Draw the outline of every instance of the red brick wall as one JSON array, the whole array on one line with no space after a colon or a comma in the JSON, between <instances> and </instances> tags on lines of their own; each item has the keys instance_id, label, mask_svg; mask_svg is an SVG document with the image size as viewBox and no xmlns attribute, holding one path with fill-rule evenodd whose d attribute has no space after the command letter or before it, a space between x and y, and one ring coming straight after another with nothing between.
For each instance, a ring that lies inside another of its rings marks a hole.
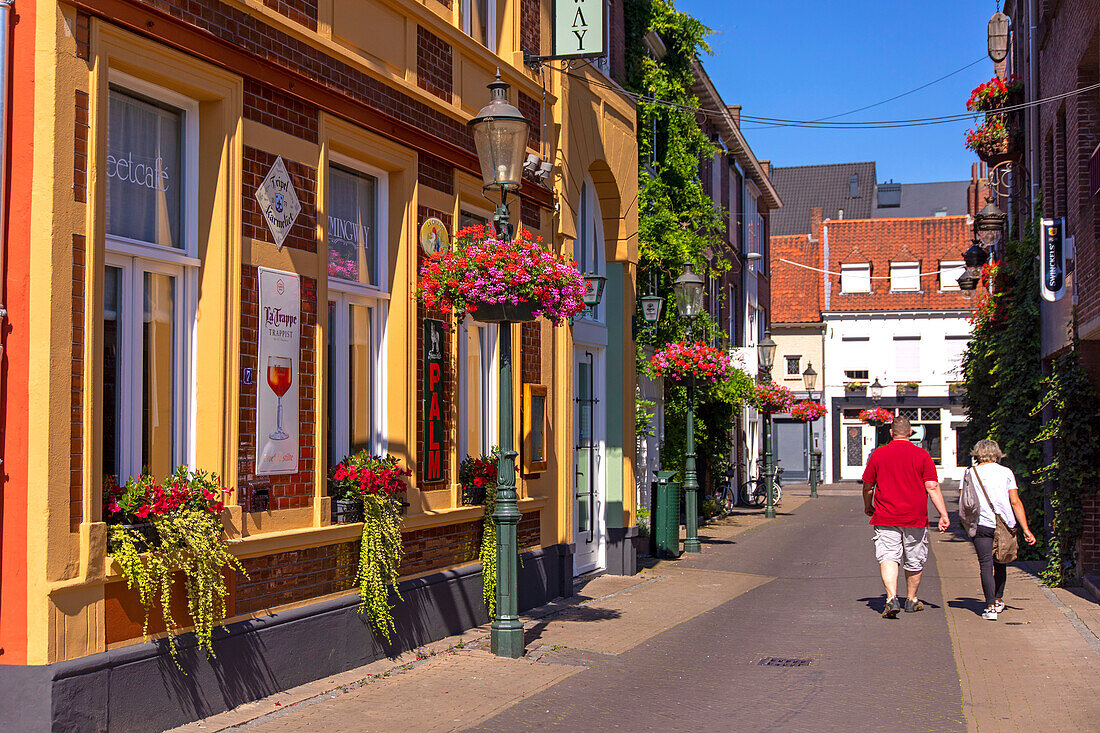
<instances>
[{"instance_id":1,"label":"red brick wall","mask_svg":"<svg viewBox=\"0 0 1100 733\"><path fill-rule=\"evenodd\" d=\"M527 95L519 91L517 101L517 107L524 117L530 121L531 125L530 133L528 141L528 147L538 150L541 142L541 128L542 122L541 101Z\"/></svg>"},{"instance_id":2,"label":"red brick wall","mask_svg":"<svg viewBox=\"0 0 1100 733\"><path fill-rule=\"evenodd\" d=\"M452 100L453 76L453 51L451 46L437 36L418 25L417 30L417 80L418 86L448 102Z\"/></svg>"},{"instance_id":3,"label":"red brick wall","mask_svg":"<svg viewBox=\"0 0 1100 733\"><path fill-rule=\"evenodd\" d=\"M419 183L449 195L454 195L454 167L441 159L423 153L418 156L418 179Z\"/></svg>"},{"instance_id":4,"label":"red brick wall","mask_svg":"<svg viewBox=\"0 0 1100 733\"><path fill-rule=\"evenodd\" d=\"M1100 572L1100 491L1083 500L1084 526L1079 546L1081 571L1084 574L1095 574Z\"/></svg>"},{"instance_id":5,"label":"red brick wall","mask_svg":"<svg viewBox=\"0 0 1100 733\"><path fill-rule=\"evenodd\" d=\"M252 368L254 376L252 385L241 384L240 401L238 466L240 498L249 508L256 490L266 489L269 493L271 510L311 506L314 489L314 449L318 415L315 390L316 364L315 333L317 313L316 279L301 277L301 315L299 369L299 469L297 473L283 476L259 476L255 475L257 391L264 378L257 364L259 327L258 298L258 270L254 265L243 264L241 275L241 324L240 329L241 369Z\"/></svg>"},{"instance_id":6,"label":"red brick wall","mask_svg":"<svg viewBox=\"0 0 1100 733\"><path fill-rule=\"evenodd\" d=\"M464 123L404 94L353 66L332 57L296 37L268 25L260 18L249 14L232 5L216 0L188 0L184 2L168 2L164 0L136 0L182 22L207 32L248 52L315 81L418 129L427 130L442 139L474 152L472 137Z\"/></svg>"},{"instance_id":7,"label":"red brick wall","mask_svg":"<svg viewBox=\"0 0 1100 733\"><path fill-rule=\"evenodd\" d=\"M451 331L447 331L448 336L443 343L443 358L448 367L444 369L443 388L445 405L444 414L444 436L442 442L443 468L441 481L426 485L431 489L445 488L452 481L449 457L455 445L454 438L456 406L455 379L457 364L449 336ZM416 440L418 461L426 460L427 455L424 424L425 406L424 374L423 370L424 336L423 322L426 317L443 321L445 330L449 327L449 314L429 312L422 304L418 304L417 334L415 359L416 383ZM424 220L432 217L439 218L450 232L454 232L452 215L426 207L419 207L417 233ZM424 486L419 464L410 466L416 475L418 486ZM422 263L425 258L421 252L418 259Z\"/></svg>"},{"instance_id":8,"label":"red brick wall","mask_svg":"<svg viewBox=\"0 0 1100 733\"><path fill-rule=\"evenodd\" d=\"M305 140L316 143L318 139L318 111L316 107L295 97L287 95L274 88L247 76L244 81L244 91L243 110L245 118Z\"/></svg>"},{"instance_id":9,"label":"red brick wall","mask_svg":"<svg viewBox=\"0 0 1100 733\"><path fill-rule=\"evenodd\" d=\"M536 55L541 54L541 0L521 0L520 11L520 41L521 49Z\"/></svg>"},{"instance_id":10,"label":"red brick wall","mask_svg":"<svg viewBox=\"0 0 1100 733\"><path fill-rule=\"evenodd\" d=\"M73 247L72 264L72 341L70 453L70 531L76 532L83 519L83 479L82 475L84 382L84 330L86 269L85 264L86 242L84 235L74 234L72 240Z\"/></svg>"},{"instance_id":11,"label":"red brick wall","mask_svg":"<svg viewBox=\"0 0 1100 733\"><path fill-rule=\"evenodd\" d=\"M539 322L522 322L520 335L521 351L521 383L540 384L542 380L541 375L541 326Z\"/></svg>"},{"instance_id":12,"label":"red brick wall","mask_svg":"<svg viewBox=\"0 0 1100 733\"><path fill-rule=\"evenodd\" d=\"M266 177L277 156L262 150L245 146L243 160L242 201L243 236L269 242L274 241L255 196L255 192ZM312 252L317 252L315 211L316 169L284 158L284 164L291 178L295 192L301 205L301 210L282 246Z\"/></svg>"},{"instance_id":13,"label":"red brick wall","mask_svg":"<svg viewBox=\"0 0 1100 733\"><path fill-rule=\"evenodd\" d=\"M317 30L317 0L263 0L264 5L312 30Z\"/></svg>"},{"instance_id":14,"label":"red brick wall","mask_svg":"<svg viewBox=\"0 0 1100 733\"><path fill-rule=\"evenodd\" d=\"M533 201L522 197L520 211L521 223L523 227L537 235L541 227L541 213L542 209Z\"/></svg>"},{"instance_id":15,"label":"red brick wall","mask_svg":"<svg viewBox=\"0 0 1100 733\"><path fill-rule=\"evenodd\" d=\"M75 122L74 169L72 190L75 201L86 202L87 164L89 121L89 94L78 89L75 93Z\"/></svg>"}]
</instances>

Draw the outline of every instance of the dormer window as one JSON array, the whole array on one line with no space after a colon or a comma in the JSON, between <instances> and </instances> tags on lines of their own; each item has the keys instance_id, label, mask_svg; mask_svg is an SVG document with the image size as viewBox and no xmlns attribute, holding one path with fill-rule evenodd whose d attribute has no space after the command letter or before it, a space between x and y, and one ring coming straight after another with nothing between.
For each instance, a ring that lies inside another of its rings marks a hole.
<instances>
[{"instance_id":1,"label":"dormer window","mask_svg":"<svg viewBox=\"0 0 1100 733\"><path fill-rule=\"evenodd\" d=\"M857 263L859 264L841 265L841 293L871 293L870 267L870 263Z\"/></svg>"},{"instance_id":2,"label":"dormer window","mask_svg":"<svg viewBox=\"0 0 1100 733\"><path fill-rule=\"evenodd\" d=\"M891 292L916 292L920 290L920 267L919 262L892 262L890 266Z\"/></svg>"}]
</instances>

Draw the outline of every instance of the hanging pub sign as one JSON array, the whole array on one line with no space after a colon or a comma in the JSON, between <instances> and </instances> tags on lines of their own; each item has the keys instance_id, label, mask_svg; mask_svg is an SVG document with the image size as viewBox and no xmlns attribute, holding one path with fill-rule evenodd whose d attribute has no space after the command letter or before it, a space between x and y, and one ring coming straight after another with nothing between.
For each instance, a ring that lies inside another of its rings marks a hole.
<instances>
[{"instance_id":1,"label":"hanging pub sign","mask_svg":"<svg viewBox=\"0 0 1100 733\"><path fill-rule=\"evenodd\" d=\"M1040 258L1041 296L1049 302L1059 301L1064 295L1065 289L1065 239L1064 235L1065 221L1063 217L1056 219L1045 219L1041 221L1041 228L1042 232Z\"/></svg>"},{"instance_id":2,"label":"hanging pub sign","mask_svg":"<svg viewBox=\"0 0 1100 733\"><path fill-rule=\"evenodd\" d=\"M255 473L259 475L288 474L298 471L299 449L299 380L300 310L300 280L296 274L259 267L258 271L259 307L258 378L256 408L256 434Z\"/></svg>"},{"instance_id":3,"label":"hanging pub sign","mask_svg":"<svg viewBox=\"0 0 1100 733\"><path fill-rule=\"evenodd\" d=\"M423 438L425 454L420 478L423 483L439 482L443 480L443 454L444 416L445 412L443 343L445 338L442 320L425 319L423 323L424 360L423 369L424 418L423 423L424 434Z\"/></svg>"},{"instance_id":4,"label":"hanging pub sign","mask_svg":"<svg viewBox=\"0 0 1100 733\"><path fill-rule=\"evenodd\" d=\"M552 19L552 53L543 60L606 55L605 30L607 25L606 0L555 0Z\"/></svg>"}]
</instances>

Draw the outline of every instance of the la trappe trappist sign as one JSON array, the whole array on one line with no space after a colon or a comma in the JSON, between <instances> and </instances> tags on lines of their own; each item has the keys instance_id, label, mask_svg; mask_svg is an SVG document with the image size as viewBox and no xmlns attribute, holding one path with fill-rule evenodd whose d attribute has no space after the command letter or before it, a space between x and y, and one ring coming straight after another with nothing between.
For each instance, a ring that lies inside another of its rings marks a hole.
<instances>
[{"instance_id":1,"label":"la trappe trappist sign","mask_svg":"<svg viewBox=\"0 0 1100 733\"><path fill-rule=\"evenodd\" d=\"M596 56L605 55L606 0L555 0L553 11L553 34L552 53L548 59Z\"/></svg>"},{"instance_id":2,"label":"la trappe trappist sign","mask_svg":"<svg viewBox=\"0 0 1100 733\"><path fill-rule=\"evenodd\" d=\"M1042 234L1041 239L1040 264L1041 294L1044 299L1050 302L1054 302L1064 297L1065 287L1065 263L1064 218L1046 219L1041 221Z\"/></svg>"}]
</instances>

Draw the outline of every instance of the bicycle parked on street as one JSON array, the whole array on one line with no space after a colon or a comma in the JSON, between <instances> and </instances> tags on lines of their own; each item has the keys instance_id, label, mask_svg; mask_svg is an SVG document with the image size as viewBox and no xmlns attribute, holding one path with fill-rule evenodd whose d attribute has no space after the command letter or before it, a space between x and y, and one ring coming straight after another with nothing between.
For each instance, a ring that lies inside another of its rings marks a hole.
<instances>
[{"instance_id":1,"label":"bicycle parked on street","mask_svg":"<svg viewBox=\"0 0 1100 733\"><path fill-rule=\"evenodd\" d=\"M760 476L754 479L750 479L742 483L740 487L740 493L741 501L745 504L756 507L764 506L767 500L767 483L764 476ZM784 469L776 464L773 492L773 500L776 505L780 502L782 495L781 475Z\"/></svg>"}]
</instances>

